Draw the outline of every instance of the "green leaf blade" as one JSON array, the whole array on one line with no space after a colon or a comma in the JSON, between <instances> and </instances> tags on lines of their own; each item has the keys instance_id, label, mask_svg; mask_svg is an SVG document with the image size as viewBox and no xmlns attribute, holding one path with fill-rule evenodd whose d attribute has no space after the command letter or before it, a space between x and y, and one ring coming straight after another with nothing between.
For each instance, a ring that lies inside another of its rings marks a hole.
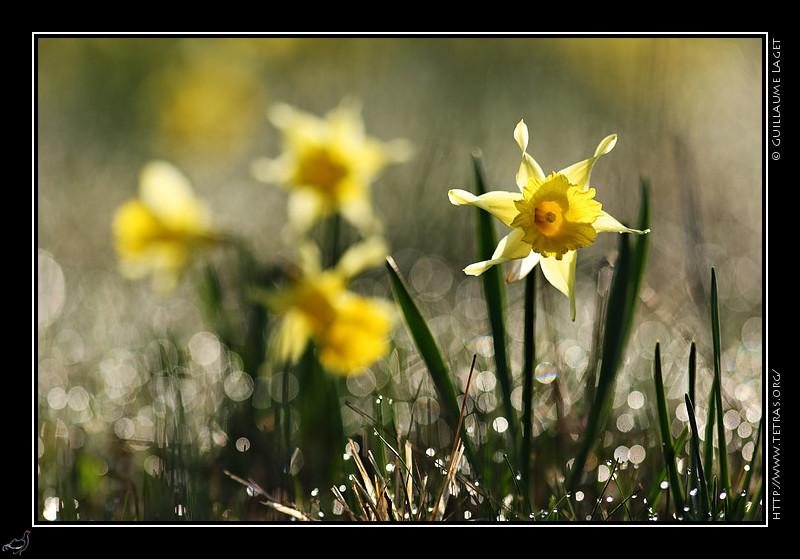
<instances>
[{"instance_id":1,"label":"green leaf blade","mask_svg":"<svg viewBox=\"0 0 800 559\"><path fill-rule=\"evenodd\" d=\"M627 342L629 338L638 301L638 295L644 276L649 248L649 234L635 236L631 239L629 235L620 235L619 251L615 267L606 310L601 353L601 364L593 399L582 443L575 458L568 487L571 490L576 488L583 468L590 453L598 441L613 398L617 374L622 363ZM638 228L644 230L649 228L649 184L642 179L642 197Z\"/></svg>"},{"instance_id":2,"label":"green leaf blade","mask_svg":"<svg viewBox=\"0 0 800 559\"><path fill-rule=\"evenodd\" d=\"M727 459L727 451L725 438L724 415L721 396L722 389L721 368L721 346L720 323L716 271L712 267L711 288L711 310L714 380L715 389L713 393L716 407L716 420L719 455L719 461L720 479L723 489L730 494L731 487Z\"/></svg>"},{"instance_id":3,"label":"green leaf blade","mask_svg":"<svg viewBox=\"0 0 800 559\"><path fill-rule=\"evenodd\" d=\"M494 266L484 272L481 277L493 341L494 357L497 377L500 384L505 412L509 420L509 429L512 440L516 440L516 423L514 419L515 412L512 403L512 376L508 365L507 342L504 313L505 307L505 291L500 267ZM476 209L476 240L478 260L489 260L496 247L497 241L493 224L493 216L482 209ZM480 153L476 152L473 156L477 195L487 193L485 178Z\"/></svg>"},{"instance_id":4,"label":"green leaf blade","mask_svg":"<svg viewBox=\"0 0 800 559\"><path fill-rule=\"evenodd\" d=\"M667 473L668 481L675 505L675 509L680 515L683 510L683 498L681 493L674 448L674 442L671 433L661 366L660 343L657 342L655 348L654 371L654 379L659 432Z\"/></svg>"},{"instance_id":5,"label":"green leaf blade","mask_svg":"<svg viewBox=\"0 0 800 559\"><path fill-rule=\"evenodd\" d=\"M455 435L457 430L460 408L455 387L450 376L449 371L439 347L427 323L408 290L396 264L392 258L388 256L386 264L392 290L406 325L422 358L426 365L439 397L445 419ZM475 463L475 456L470 443L468 437L463 437L468 457Z\"/></svg>"}]
</instances>

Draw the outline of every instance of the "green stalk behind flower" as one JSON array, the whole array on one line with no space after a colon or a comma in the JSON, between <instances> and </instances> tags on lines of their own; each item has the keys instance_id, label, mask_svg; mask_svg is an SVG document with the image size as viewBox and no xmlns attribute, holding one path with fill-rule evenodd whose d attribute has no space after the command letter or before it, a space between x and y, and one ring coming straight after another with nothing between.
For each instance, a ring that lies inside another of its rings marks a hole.
<instances>
[{"instance_id":1,"label":"green stalk behind flower","mask_svg":"<svg viewBox=\"0 0 800 559\"><path fill-rule=\"evenodd\" d=\"M450 373L437 343L424 318L408 290L398 268L392 258L388 256L386 266L394 296L409 331L421 356L427 367L432 380L437 391L444 418L454 434L457 432L460 409L456 392ZM481 463L467 435L463 439L467 458L479 472Z\"/></svg>"},{"instance_id":2,"label":"green stalk behind flower","mask_svg":"<svg viewBox=\"0 0 800 559\"><path fill-rule=\"evenodd\" d=\"M599 441L613 397L616 377L624 356L624 350L627 344L637 303L638 294L644 274L649 246L649 235L631 236L621 235L618 255L612 280L605 316L601 354L601 364L596 387L581 445L574 460L567 486L568 491L575 490L580 482L588 455ZM649 182L642 180L642 199L640 207L639 226L642 230L647 230L650 212L649 195Z\"/></svg>"},{"instance_id":3,"label":"green stalk behind flower","mask_svg":"<svg viewBox=\"0 0 800 559\"><path fill-rule=\"evenodd\" d=\"M504 312L505 308L505 293L501 270L497 267L491 267L482 276L484 295L491 329L497 378L499 380L502 394L504 409L509 421L509 430L512 443L516 448L517 440L517 431L514 408L511 402L512 384L508 362ZM478 257L483 260L490 258L497 243L491 214L480 209L476 210L477 227L477 247ZM475 151L473 159L478 195L486 194L486 185L482 162L481 154ZM515 458L517 467L521 466L519 460Z\"/></svg>"}]
</instances>

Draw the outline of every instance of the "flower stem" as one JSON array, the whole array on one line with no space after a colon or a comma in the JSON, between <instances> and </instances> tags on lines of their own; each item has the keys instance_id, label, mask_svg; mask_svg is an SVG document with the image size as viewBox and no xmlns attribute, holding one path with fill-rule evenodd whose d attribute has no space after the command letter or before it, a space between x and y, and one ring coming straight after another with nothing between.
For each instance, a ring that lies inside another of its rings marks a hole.
<instances>
[{"instance_id":1,"label":"flower stem","mask_svg":"<svg viewBox=\"0 0 800 559\"><path fill-rule=\"evenodd\" d=\"M327 245L323 263L326 269L335 266L340 256L341 248L340 243L341 217L338 212L330 216L327 223L326 238Z\"/></svg>"}]
</instances>

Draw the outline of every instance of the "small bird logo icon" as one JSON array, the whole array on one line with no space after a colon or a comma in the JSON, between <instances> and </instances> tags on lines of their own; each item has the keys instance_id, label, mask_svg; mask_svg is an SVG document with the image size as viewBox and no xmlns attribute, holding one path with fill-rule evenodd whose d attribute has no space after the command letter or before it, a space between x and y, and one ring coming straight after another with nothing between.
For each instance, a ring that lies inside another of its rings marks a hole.
<instances>
[{"instance_id":1,"label":"small bird logo icon","mask_svg":"<svg viewBox=\"0 0 800 559\"><path fill-rule=\"evenodd\" d=\"M29 543L29 537L30 531L26 529L22 537L23 538L16 538L11 541L3 546L3 551L10 551L14 554L20 555L27 547Z\"/></svg>"}]
</instances>

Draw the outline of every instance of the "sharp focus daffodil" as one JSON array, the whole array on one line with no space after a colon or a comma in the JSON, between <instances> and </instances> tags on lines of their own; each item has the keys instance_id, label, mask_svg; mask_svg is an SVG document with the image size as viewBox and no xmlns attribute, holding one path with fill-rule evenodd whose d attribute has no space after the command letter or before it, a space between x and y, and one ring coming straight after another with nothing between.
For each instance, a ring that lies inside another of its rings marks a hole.
<instances>
[{"instance_id":1,"label":"sharp focus daffodil","mask_svg":"<svg viewBox=\"0 0 800 559\"><path fill-rule=\"evenodd\" d=\"M385 242L378 238L371 238L349 248L334 268L322 270L317 245L307 244L302 247L299 269L287 288L263 294L263 299L270 311L281 317L281 323L273 338L272 357L283 362L297 362L311 340L315 343L320 363L328 371L344 375L360 373L388 353L390 332L393 326L393 310L387 301L361 296L347 289L349 281L363 270L383 262L388 251Z\"/></svg>"},{"instance_id":2,"label":"sharp focus daffodil","mask_svg":"<svg viewBox=\"0 0 800 559\"><path fill-rule=\"evenodd\" d=\"M590 172L599 157L610 152L616 143L616 135L609 135L601 141L592 157L546 176L539 165L526 151L529 138L526 124L521 120L515 128L514 138L522 150L522 158L516 177L519 192L493 191L477 196L461 189L449 190L450 202L456 205L471 205L487 211L512 230L499 243L491 259L473 264L463 270L470 275L479 275L492 266L511 261L507 282L516 281L524 277L539 263L547 281L570 298L571 317L575 321L575 277L577 249L591 245L599 232L644 233L650 232L627 228L602 209L601 204L595 200L595 190L589 186Z\"/></svg>"},{"instance_id":3,"label":"sharp focus daffodil","mask_svg":"<svg viewBox=\"0 0 800 559\"><path fill-rule=\"evenodd\" d=\"M206 204L195 195L189 181L181 171L171 164L163 161L152 161L143 168L140 175L139 197L123 204L115 212L112 225L115 247L119 260L119 268L122 275L130 279L141 279L152 274L153 287L160 292L167 292L175 287L180 273L187 265L193 252L218 240L218 236L211 224L211 215Z\"/></svg>"},{"instance_id":4,"label":"sharp focus daffodil","mask_svg":"<svg viewBox=\"0 0 800 559\"><path fill-rule=\"evenodd\" d=\"M370 187L381 171L390 164L406 161L411 153L410 144L405 140L381 141L366 135L359 107L352 103L343 103L321 118L285 104L278 104L268 111L269 120L283 133L283 154L274 159L260 158L253 163L252 170L256 178L264 182L280 184L289 190L288 214L290 225L303 234L318 220L338 212L365 235L379 234L381 225L374 214L370 196Z\"/></svg>"}]
</instances>

